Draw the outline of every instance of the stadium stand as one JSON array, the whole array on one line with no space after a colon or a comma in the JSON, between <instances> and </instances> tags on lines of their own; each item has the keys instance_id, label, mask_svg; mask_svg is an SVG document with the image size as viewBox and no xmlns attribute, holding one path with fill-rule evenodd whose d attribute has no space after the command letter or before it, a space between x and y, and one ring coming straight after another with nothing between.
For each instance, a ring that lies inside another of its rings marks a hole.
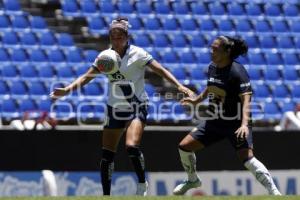
<instances>
[{"instance_id":1,"label":"stadium stand","mask_svg":"<svg viewBox=\"0 0 300 200\"><path fill-rule=\"evenodd\" d=\"M202 88L201 84L206 81L205 67L210 61L208 47L215 36L221 34L241 36L246 40L250 48L247 57L237 59L245 65L251 78L254 90L254 102L263 104L266 114L262 120L268 122L279 120L283 113L294 108L292 107L300 100L299 87L300 75L299 54L300 42L299 35L300 29L299 2L295 0L274 0L270 1L260 0L250 2L242 0L233 3L227 0L216 2L211 0L197 1L142 1L134 0L130 1L62 0L53 0L54 7L51 19L41 11L42 7L37 3L33 9L32 2L25 0L2 0L3 6L0 13L1 44L0 49L0 71L2 79L0 83L1 113L2 118L9 119L21 116L21 113L34 109L51 110L50 101L45 97L53 86L53 81L67 82L85 72L99 52L107 47L107 27L113 17L120 15L127 16L132 26L132 43L145 48L159 61L165 65L182 82L191 84L195 88ZM105 101L106 85L96 82L84 88L82 94L73 94L67 97L66 106L58 106L53 109L54 113L61 118L68 116L68 107L73 109L70 116L76 117L77 103L95 100ZM172 121L178 123L187 119L183 108L178 108L179 117L167 114L157 114L151 108L149 118L152 122L161 121ZM94 105L88 105L82 108L84 119L92 118L103 119L103 110ZM156 93L162 91L164 86L146 84L146 88L152 102ZM106 40L95 48L86 48L94 42L93 38L100 38ZM174 102L170 100L162 100L154 103L159 105L167 102L165 106L169 106ZM74 28L74 19L83 27ZM26 96L26 101L16 101L21 96ZM151 84L151 77L147 78ZM106 78L101 76L101 80Z\"/></svg>"}]
</instances>

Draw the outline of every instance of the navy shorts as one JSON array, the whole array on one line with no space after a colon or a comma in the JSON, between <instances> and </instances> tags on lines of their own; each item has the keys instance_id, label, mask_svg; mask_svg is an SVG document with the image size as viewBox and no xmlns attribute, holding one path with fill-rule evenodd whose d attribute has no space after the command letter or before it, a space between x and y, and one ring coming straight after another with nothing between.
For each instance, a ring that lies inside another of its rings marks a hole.
<instances>
[{"instance_id":1,"label":"navy shorts","mask_svg":"<svg viewBox=\"0 0 300 200\"><path fill-rule=\"evenodd\" d=\"M201 142L204 146L208 146L224 139L228 139L232 145L236 150L246 148L253 148L252 131L251 127L249 127L249 134L247 138L241 139L237 138L235 132L240 126L240 123L234 123L226 122L228 123L221 122L223 123L217 123L213 121L203 121L191 132L191 136L195 139Z\"/></svg>"},{"instance_id":2,"label":"navy shorts","mask_svg":"<svg viewBox=\"0 0 300 200\"><path fill-rule=\"evenodd\" d=\"M147 119L147 105L143 104L142 104L138 106L135 106L135 108L128 110L121 110L108 105L107 104L106 117L106 121L104 127L105 128L114 129L121 128L125 128L127 123L132 120L138 118L141 122L146 123Z\"/></svg>"}]
</instances>

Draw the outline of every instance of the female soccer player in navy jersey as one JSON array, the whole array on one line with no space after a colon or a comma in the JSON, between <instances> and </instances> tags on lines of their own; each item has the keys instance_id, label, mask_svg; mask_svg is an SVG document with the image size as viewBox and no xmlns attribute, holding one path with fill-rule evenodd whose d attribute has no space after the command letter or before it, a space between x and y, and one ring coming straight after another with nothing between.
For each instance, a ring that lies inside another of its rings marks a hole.
<instances>
[{"instance_id":1,"label":"female soccer player in navy jersey","mask_svg":"<svg viewBox=\"0 0 300 200\"><path fill-rule=\"evenodd\" d=\"M211 46L211 56L212 62L209 64L207 86L201 94L195 98L193 97L187 97L181 100L183 105L190 104L196 105L208 97L209 103L204 120L202 119L200 124L189 133L179 144L179 152L182 164L188 176L187 180L175 187L173 193L176 195L183 195L189 189L201 186L201 182L196 173L196 158L194 152L202 149L214 143L223 139L228 139L234 147L239 158L247 169L251 171L259 182L268 190L269 194L276 195L281 195L274 183L270 173L262 163L254 157L253 152L251 122L249 109L252 91L248 75L243 65L235 61L237 57L247 53L248 49L247 45L242 39L224 36L220 36L214 40Z\"/></svg>"},{"instance_id":2,"label":"female soccer player in navy jersey","mask_svg":"<svg viewBox=\"0 0 300 200\"><path fill-rule=\"evenodd\" d=\"M131 160L138 178L138 182L136 195L146 195L148 183L145 178L145 168L143 155L139 147L146 122L147 112L146 108L148 99L144 87L144 81L145 67L148 66L156 73L169 81L176 86L179 91L189 96L195 95L192 91L180 84L176 78L168 71L164 68L145 51L141 48L129 44L129 35L128 31L129 25L127 18L120 17L112 21L109 28L109 36L112 47L121 57L120 69L113 74L108 74L109 84L109 97L107 103L107 121L104 127L102 138L102 157L100 166L103 191L103 195L110 195L111 189L111 177L114 167L114 156L121 137L125 129L126 139L126 149ZM65 88L57 88L49 95L54 99L63 96L76 89L83 86L92 80L101 71L103 66L98 66L98 61L96 57L94 64L87 72Z\"/></svg>"}]
</instances>

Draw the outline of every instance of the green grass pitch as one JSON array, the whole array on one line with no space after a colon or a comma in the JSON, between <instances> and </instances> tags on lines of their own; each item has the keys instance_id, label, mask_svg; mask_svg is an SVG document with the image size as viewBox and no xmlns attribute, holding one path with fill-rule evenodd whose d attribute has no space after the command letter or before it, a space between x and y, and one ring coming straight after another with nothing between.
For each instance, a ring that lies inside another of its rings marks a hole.
<instances>
[{"instance_id":1,"label":"green grass pitch","mask_svg":"<svg viewBox=\"0 0 300 200\"><path fill-rule=\"evenodd\" d=\"M154 197L156 196L143 197L129 196L123 197L119 196L107 197L100 196L96 197L45 197L10 197L8 198L4 197L0 198L0 200L300 200L300 196L199 196L195 197L183 196L177 197L179 196L170 196Z\"/></svg>"}]
</instances>

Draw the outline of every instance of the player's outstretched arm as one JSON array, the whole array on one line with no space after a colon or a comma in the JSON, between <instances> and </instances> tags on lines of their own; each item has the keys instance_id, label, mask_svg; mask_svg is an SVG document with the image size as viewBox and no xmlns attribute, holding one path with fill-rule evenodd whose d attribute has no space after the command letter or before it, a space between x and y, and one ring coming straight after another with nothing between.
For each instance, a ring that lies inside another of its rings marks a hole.
<instances>
[{"instance_id":1,"label":"player's outstretched arm","mask_svg":"<svg viewBox=\"0 0 300 200\"><path fill-rule=\"evenodd\" d=\"M55 100L62 97L66 95L70 92L77 89L78 88L82 87L86 84L90 82L91 80L95 78L96 74L100 73L99 72L98 70L92 67L91 66L87 72L78 78L70 84L67 86L63 88L55 88L50 94L50 98L54 100Z\"/></svg>"},{"instance_id":2,"label":"player's outstretched arm","mask_svg":"<svg viewBox=\"0 0 300 200\"><path fill-rule=\"evenodd\" d=\"M201 102L207 98L208 90L206 87L201 94L197 96L193 97L189 97L183 98L180 102L184 105L191 104L196 105L196 104Z\"/></svg>"},{"instance_id":3,"label":"player's outstretched arm","mask_svg":"<svg viewBox=\"0 0 300 200\"><path fill-rule=\"evenodd\" d=\"M188 88L184 86L174 77L172 73L171 73L163 67L162 66L162 65L155 60L152 61L152 62L147 65L157 74L162 77L166 79L170 82L176 86L179 91L189 96L190 97L194 97L195 95L195 93L191 90Z\"/></svg>"}]
</instances>

